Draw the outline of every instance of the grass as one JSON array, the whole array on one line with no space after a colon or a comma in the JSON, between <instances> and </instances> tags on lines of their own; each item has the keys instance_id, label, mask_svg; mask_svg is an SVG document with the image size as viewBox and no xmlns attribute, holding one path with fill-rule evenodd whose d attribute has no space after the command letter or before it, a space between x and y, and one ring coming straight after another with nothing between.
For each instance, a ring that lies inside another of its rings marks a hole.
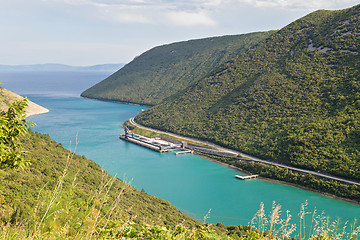
<instances>
[{"instance_id":1,"label":"grass","mask_svg":"<svg viewBox=\"0 0 360 240\"><path fill-rule=\"evenodd\" d=\"M292 216L289 211L286 211L286 216L282 219L281 212L281 205L273 202L272 208L269 214L266 214L265 208L263 203L260 204L260 208L256 213L251 221L251 226L259 230L259 239L274 239L274 235L279 239L287 239L291 237L298 239L315 239L313 240L322 239L347 239L356 240L360 239L360 227L357 222L356 218L352 224L346 222L342 224L339 219L332 221L327 217L324 212L318 213L316 209L310 213L307 209L308 202L302 203L298 214L299 218L298 226L296 223L292 223ZM306 222L310 219L310 224ZM307 218L309 215L311 219Z\"/></svg>"}]
</instances>

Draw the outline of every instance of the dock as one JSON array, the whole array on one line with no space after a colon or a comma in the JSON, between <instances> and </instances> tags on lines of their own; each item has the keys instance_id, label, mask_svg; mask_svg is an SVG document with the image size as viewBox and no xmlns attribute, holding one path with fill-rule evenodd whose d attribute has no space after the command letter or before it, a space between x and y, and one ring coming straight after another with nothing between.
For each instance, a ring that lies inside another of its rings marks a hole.
<instances>
[{"instance_id":1,"label":"dock","mask_svg":"<svg viewBox=\"0 0 360 240\"><path fill-rule=\"evenodd\" d=\"M126 131L126 133L120 135L120 139L137 144L138 145L145 147L158 152L170 152L168 151L175 153L176 155L188 153L193 153L193 151L185 148L183 143L181 144L177 144L166 140L159 137L156 137L150 138L136 134Z\"/></svg>"},{"instance_id":2,"label":"dock","mask_svg":"<svg viewBox=\"0 0 360 240\"><path fill-rule=\"evenodd\" d=\"M259 176L257 175L251 175L245 176L235 175L235 177L241 180L244 180L256 178Z\"/></svg>"},{"instance_id":3,"label":"dock","mask_svg":"<svg viewBox=\"0 0 360 240\"><path fill-rule=\"evenodd\" d=\"M146 139L133 135L135 136L128 136L124 134L121 134L120 137L120 139L127 140L125 141L131 142L136 144L150 149L153 150L160 152L166 152L167 150L163 147L153 143L151 141L147 141Z\"/></svg>"},{"instance_id":4,"label":"dock","mask_svg":"<svg viewBox=\"0 0 360 240\"><path fill-rule=\"evenodd\" d=\"M170 151L176 154L176 155L188 153L193 153L193 151L192 150L182 149L169 149L169 151Z\"/></svg>"}]
</instances>

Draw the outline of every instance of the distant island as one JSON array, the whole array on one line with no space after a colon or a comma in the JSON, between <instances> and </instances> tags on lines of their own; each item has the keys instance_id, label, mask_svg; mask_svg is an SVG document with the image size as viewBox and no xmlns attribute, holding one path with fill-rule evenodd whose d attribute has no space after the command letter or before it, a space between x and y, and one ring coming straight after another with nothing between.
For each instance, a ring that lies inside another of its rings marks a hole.
<instances>
[{"instance_id":1,"label":"distant island","mask_svg":"<svg viewBox=\"0 0 360 240\"><path fill-rule=\"evenodd\" d=\"M72 66L63 64L59 64L50 63L46 64L42 64L24 65L0 65L0 71L112 71L114 72L123 67L124 65L123 63L115 64L104 64L89 66Z\"/></svg>"}]
</instances>

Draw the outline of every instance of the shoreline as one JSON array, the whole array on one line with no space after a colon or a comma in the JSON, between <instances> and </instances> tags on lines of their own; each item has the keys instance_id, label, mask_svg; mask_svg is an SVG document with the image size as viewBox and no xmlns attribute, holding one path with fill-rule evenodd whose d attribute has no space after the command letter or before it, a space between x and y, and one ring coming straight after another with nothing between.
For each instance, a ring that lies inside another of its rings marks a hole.
<instances>
[{"instance_id":1,"label":"shoreline","mask_svg":"<svg viewBox=\"0 0 360 240\"><path fill-rule=\"evenodd\" d=\"M178 138L188 139L191 141L207 145L230 153L234 153L241 156L241 160L251 161L263 163L267 165L278 166L276 167L285 168L293 171L300 172L306 174L311 174L311 175L320 177L340 182L347 184L355 185L360 187L360 182L339 177L320 172L321 171L316 171L299 168L271 161L258 158L235 150L220 146L211 142L206 141L194 138L195 137L185 137L177 134L156 129L144 126L135 122L133 117L129 119L131 124L137 127L149 130L156 133L160 133Z\"/></svg>"},{"instance_id":2,"label":"shoreline","mask_svg":"<svg viewBox=\"0 0 360 240\"><path fill-rule=\"evenodd\" d=\"M42 111L31 113L26 113L26 118L33 116L42 114L50 112L49 110L45 110L47 111Z\"/></svg>"},{"instance_id":3,"label":"shoreline","mask_svg":"<svg viewBox=\"0 0 360 240\"><path fill-rule=\"evenodd\" d=\"M28 105L25 110L26 116L26 118L32 116L41 114L50 112L50 110L35 103L29 100L28 103Z\"/></svg>"},{"instance_id":4,"label":"shoreline","mask_svg":"<svg viewBox=\"0 0 360 240\"><path fill-rule=\"evenodd\" d=\"M299 188L305 190L321 194L325 196L340 200L347 202L353 203L360 206L360 202L350 199L337 196L333 194L328 193L317 190L304 186L293 183L278 180L259 176L258 178L262 179L263 180L277 183L282 184L288 185ZM237 167L220 161L204 155L195 152L195 154L203 158L231 168L237 170L241 172L247 173L251 175L252 173ZM154 131L147 128L144 128L150 131ZM167 134L170 136L172 135Z\"/></svg>"},{"instance_id":5,"label":"shoreline","mask_svg":"<svg viewBox=\"0 0 360 240\"><path fill-rule=\"evenodd\" d=\"M126 101L114 100L105 99L101 98L94 98L82 96L80 94L80 97L86 99L102 101L106 102L110 102L126 104L138 106L149 107L149 108L155 106L153 105L149 105L138 103Z\"/></svg>"},{"instance_id":6,"label":"shoreline","mask_svg":"<svg viewBox=\"0 0 360 240\"><path fill-rule=\"evenodd\" d=\"M313 192L321 194L328 197L347 202L355 204L359 206L360 206L360 202L346 198L340 197L333 194L328 193L319 191L311 188L288 182L278 180L269 178L263 177L259 175L257 178L265 181L277 183L291 186L299 188L304 190ZM230 164L225 163L207 156L202 155L195 152L196 155L203 158L208 160L219 164L236 170L241 172L244 173L251 175L252 173L235 166Z\"/></svg>"}]
</instances>

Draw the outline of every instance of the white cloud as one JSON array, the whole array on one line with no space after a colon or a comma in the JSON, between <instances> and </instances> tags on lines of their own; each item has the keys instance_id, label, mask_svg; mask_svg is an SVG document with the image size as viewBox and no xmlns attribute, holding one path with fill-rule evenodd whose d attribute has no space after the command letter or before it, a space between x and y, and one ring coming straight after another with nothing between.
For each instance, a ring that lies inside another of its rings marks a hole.
<instances>
[{"instance_id":1,"label":"white cloud","mask_svg":"<svg viewBox=\"0 0 360 240\"><path fill-rule=\"evenodd\" d=\"M209 17L205 12L199 11L201 12L195 12L174 11L166 13L167 16L171 22L172 23L178 26L216 26L216 22Z\"/></svg>"},{"instance_id":2,"label":"white cloud","mask_svg":"<svg viewBox=\"0 0 360 240\"><path fill-rule=\"evenodd\" d=\"M173 24L177 26L216 26L215 22L211 17L211 11L221 4L223 0L185 0L181 1L163 0L151 0L149 1L137 0L60 0L42 0L50 3L53 2L65 4L73 6L75 8L85 11L85 7L89 12L92 12L91 16L94 18L100 19L117 23L132 23L155 24L161 24L166 25Z\"/></svg>"},{"instance_id":3,"label":"white cloud","mask_svg":"<svg viewBox=\"0 0 360 240\"><path fill-rule=\"evenodd\" d=\"M122 6L116 5L111 7L107 6L104 6L96 9L94 17L103 19L104 20L113 22L118 23L141 23L145 24L152 23L153 21L151 17L146 12L144 8L139 6Z\"/></svg>"},{"instance_id":4,"label":"white cloud","mask_svg":"<svg viewBox=\"0 0 360 240\"><path fill-rule=\"evenodd\" d=\"M51 2L64 3L75 7L88 8L93 12L92 18L119 23L165 24L174 24L174 26L217 26L215 18L217 12L228 9L252 7L253 8L274 8L295 11L300 10L307 11L311 11L323 8L334 9L339 9L352 4L356 4L356 0L180 0L89 0L44 0L42 1Z\"/></svg>"},{"instance_id":5,"label":"white cloud","mask_svg":"<svg viewBox=\"0 0 360 240\"><path fill-rule=\"evenodd\" d=\"M125 23L152 23L150 22L152 21L144 16L139 16L138 14L134 13L116 13L113 15L107 17L109 18L116 22Z\"/></svg>"},{"instance_id":6,"label":"white cloud","mask_svg":"<svg viewBox=\"0 0 360 240\"><path fill-rule=\"evenodd\" d=\"M279 29L293 21L317 9L340 9L359 4L358 0L1 0L0 17L0 27L3 33L0 42L0 62L4 64L15 64L57 62L82 65L104 62L124 62L152 47L167 43L191 39L274 29Z\"/></svg>"},{"instance_id":7,"label":"white cloud","mask_svg":"<svg viewBox=\"0 0 360 240\"><path fill-rule=\"evenodd\" d=\"M223 3L232 4L243 4L254 7L259 8L281 8L290 10L303 9L307 10L328 9L340 9L346 6L353 4L354 5L359 3L354 0L223 0Z\"/></svg>"}]
</instances>

